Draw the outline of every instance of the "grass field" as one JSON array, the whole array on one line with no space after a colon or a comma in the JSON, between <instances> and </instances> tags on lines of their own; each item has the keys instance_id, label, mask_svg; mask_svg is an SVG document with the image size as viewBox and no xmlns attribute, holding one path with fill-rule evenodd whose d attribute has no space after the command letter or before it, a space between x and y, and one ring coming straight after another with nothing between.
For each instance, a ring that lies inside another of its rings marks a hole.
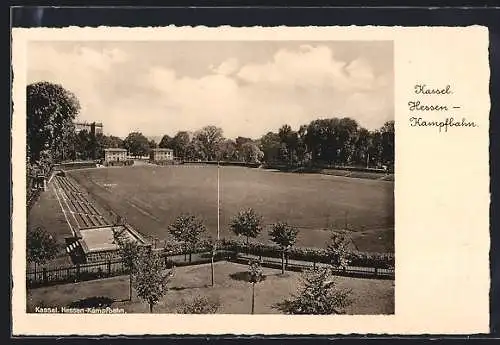
<instances>
[{"instance_id":1,"label":"grass field","mask_svg":"<svg viewBox=\"0 0 500 345\"><path fill-rule=\"evenodd\" d=\"M228 224L230 220L240 209L252 207L263 216L266 225L282 219L300 228L297 246L324 246L330 235L325 229L329 227L342 228L347 220L348 227L352 232L354 241L360 251L394 252L394 182L381 181L315 174L297 174L229 166L220 168L221 237L232 237ZM203 218L211 234L215 235L217 227L217 168L213 166L140 166L120 168L108 168L73 171L69 174L74 178L95 197L96 201L126 217L127 221L146 235L163 239L167 237L168 226L181 212L191 212ZM267 228L261 235L259 240L267 240Z\"/></svg>"},{"instance_id":2,"label":"grass field","mask_svg":"<svg viewBox=\"0 0 500 345\"><path fill-rule=\"evenodd\" d=\"M215 287L206 286L210 283L210 265L202 265L177 268L176 274L165 297L155 307L154 312L161 313L175 313L182 299L188 301L197 296L204 296L221 301L221 307L217 313L234 314L249 314L251 309L251 285L247 282L237 278L247 270L247 266L225 262L217 262L215 269ZM41 307L68 306L72 303L93 297L104 297L114 301L111 306L115 308L122 308L129 313L145 313L149 311L148 306L134 295L132 301L128 301L128 276L122 276L107 279L48 287L33 289L29 291L27 302L27 310L32 312L36 306ZM394 281L338 277L338 283L339 287L352 289L354 303L346 311L350 314L394 314ZM256 286L256 299L255 314L276 314L280 312L271 306L297 292L300 282L298 273L288 272L282 277L279 270L265 268L264 273L267 278Z\"/></svg>"}]
</instances>

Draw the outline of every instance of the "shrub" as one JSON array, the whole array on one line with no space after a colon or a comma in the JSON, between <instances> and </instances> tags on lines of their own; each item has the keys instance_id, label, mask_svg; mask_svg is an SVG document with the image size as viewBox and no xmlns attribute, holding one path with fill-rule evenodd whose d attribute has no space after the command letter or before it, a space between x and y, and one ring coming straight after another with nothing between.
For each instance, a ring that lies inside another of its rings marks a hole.
<instances>
[{"instance_id":1,"label":"shrub","mask_svg":"<svg viewBox=\"0 0 500 345\"><path fill-rule=\"evenodd\" d=\"M235 240L227 239L223 239L221 248L232 251L248 253L254 255L259 255L276 258L281 258L281 248L277 245L252 242L247 246L245 243ZM349 251L348 258L351 266L385 268L390 268L395 266L394 254L390 253L374 253L355 251ZM331 260L326 249L322 248L292 247L288 252L288 259L297 260L329 264Z\"/></svg>"},{"instance_id":2,"label":"shrub","mask_svg":"<svg viewBox=\"0 0 500 345\"><path fill-rule=\"evenodd\" d=\"M165 244L164 249L164 253L167 255L180 255L187 254L190 252L186 248L183 242L174 241L170 241ZM202 240L197 243L192 252L193 253L203 253L211 251L213 245L207 240Z\"/></svg>"},{"instance_id":3,"label":"shrub","mask_svg":"<svg viewBox=\"0 0 500 345\"><path fill-rule=\"evenodd\" d=\"M344 314L346 309L353 301L351 296L352 292L351 290L339 288L336 281L332 276L330 270L324 268L319 270L304 271L301 276L302 285L298 293L290 298L276 304L272 306L286 314L313 314L317 315Z\"/></svg>"},{"instance_id":4,"label":"shrub","mask_svg":"<svg viewBox=\"0 0 500 345\"><path fill-rule=\"evenodd\" d=\"M245 242L240 240L226 239L222 239L217 250L223 250L240 253L247 253L253 255L275 258L281 258L281 249L278 245L255 242L250 242L247 247ZM351 266L381 268L386 269L395 267L395 259L393 253L375 253L355 251L348 251L348 259ZM328 264L332 262L326 249L322 248L298 247L291 247L288 252L288 258L292 260L297 260ZM165 248L166 255L181 255L186 253L182 243L174 242L168 242ZM199 243L193 253L202 253L211 251L211 245L209 241L205 240Z\"/></svg>"},{"instance_id":5,"label":"shrub","mask_svg":"<svg viewBox=\"0 0 500 345\"><path fill-rule=\"evenodd\" d=\"M177 312L183 314L212 314L216 313L221 306L221 301L217 298L212 298L210 299L206 297L202 296L198 296L189 301L182 300L177 308Z\"/></svg>"}]
</instances>

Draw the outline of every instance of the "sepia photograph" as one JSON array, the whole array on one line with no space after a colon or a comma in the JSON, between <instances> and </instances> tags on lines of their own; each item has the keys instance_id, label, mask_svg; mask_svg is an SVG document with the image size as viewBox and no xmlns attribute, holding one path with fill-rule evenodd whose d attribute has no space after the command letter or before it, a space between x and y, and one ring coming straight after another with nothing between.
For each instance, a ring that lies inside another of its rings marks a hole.
<instances>
[{"instance_id":1,"label":"sepia photograph","mask_svg":"<svg viewBox=\"0 0 500 345\"><path fill-rule=\"evenodd\" d=\"M489 161L490 77L488 29L478 25L466 27L181 27L17 28L12 30L12 233L12 333L19 336L180 335L356 335L477 334L488 331L490 323L490 194Z\"/></svg>"},{"instance_id":2,"label":"sepia photograph","mask_svg":"<svg viewBox=\"0 0 500 345\"><path fill-rule=\"evenodd\" d=\"M32 313L286 314L334 315L395 314L395 204L394 58L393 41L89 41L32 41L27 45L26 86L26 311Z\"/></svg>"}]
</instances>

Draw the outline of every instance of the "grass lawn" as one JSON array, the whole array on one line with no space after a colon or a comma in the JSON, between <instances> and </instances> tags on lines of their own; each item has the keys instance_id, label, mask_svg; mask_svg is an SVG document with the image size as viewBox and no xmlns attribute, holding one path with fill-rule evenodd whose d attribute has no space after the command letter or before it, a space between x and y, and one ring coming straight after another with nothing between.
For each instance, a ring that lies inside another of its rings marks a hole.
<instances>
[{"instance_id":1,"label":"grass lawn","mask_svg":"<svg viewBox=\"0 0 500 345\"><path fill-rule=\"evenodd\" d=\"M354 241L360 251L394 252L394 182L314 174L297 174L230 166L220 167L221 237L232 237L228 224L230 220L240 209L252 207L263 216L266 225L282 219L300 228L297 246L324 246L330 235L325 229L331 226L341 229L347 220L348 228L352 230ZM161 239L166 239L168 226L181 212L191 212L203 218L211 234L215 235L217 226L217 168L213 166L141 166L118 168L93 169L74 171L69 173L101 203L127 218L128 222L144 234ZM267 241L267 228L258 240Z\"/></svg>"},{"instance_id":2,"label":"grass lawn","mask_svg":"<svg viewBox=\"0 0 500 345\"><path fill-rule=\"evenodd\" d=\"M220 300L221 307L217 313L232 314L249 314L251 309L251 285L247 282L238 278L246 270L248 266L225 262L217 262L215 270L216 287L210 287L210 265L202 265L177 268L176 275L170 284L170 289L165 297L155 306L154 313L175 313L178 305L182 299L189 301L198 295ZM132 301L128 301L128 275L107 279L32 289L28 295L28 312L33 311L36 306L43 307L67 306L76 301L92 297L106 297L116 301L112 303L112 308L122 308L129 313L145 313L149 312L148 306L134 295ZM394 281L356 278L338 277L339 286L352 289L354 302L347 311L350 314L394 314ZM273 314L280 313L271 306L295 293L299 285L299 273L287 272L285 276L281 276L279 270L264 268L266 279L256 286L256 299L255 314Z\"/></svg>"}]
</instances>

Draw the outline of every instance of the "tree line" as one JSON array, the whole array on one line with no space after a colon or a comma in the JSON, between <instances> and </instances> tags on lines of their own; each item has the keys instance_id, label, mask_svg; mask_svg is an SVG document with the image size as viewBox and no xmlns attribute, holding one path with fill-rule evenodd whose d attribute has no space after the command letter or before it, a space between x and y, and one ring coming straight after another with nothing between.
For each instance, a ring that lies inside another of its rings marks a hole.
<instances>
[{"instance_id":1,"label":"tree line","mask_svg":"<svg viewBox=\"0 0 500 345\"><path fill-rule=\"evenodd\" d=\"M160 142L159 147L170 148L174 150L175 156L183 160L203 160L211 161L216 160L255 163L271 163L298 166L323 164L334 165L347 165L369 167L392 166L394 162L394 121L388 121L379 129L370 131L362 127L354 120L350 118L320 119L312 121L296 130L285 124L276 132L271 131L257 139L239 136L235 139L225 138L222 129L215 126L207 126L193 133L179 131L173 138L165 134Z\"/></svg>"},{"instance_id":2,"label":"tree line","mask_svg":"<svg viewBox=\"0 0 500 345\"><path fill-rule=\"evenodd\" d=\"M212 125L205 126L195 131L178 131L174 136L164 135L158 144L139 132L133 132L123 138L83 130L77 133L74 126L74 121L81 108L77 96L60 85L47 82L38 82L27 86L27 157L30 164L48 161L81 160L102 158L104 148L126 148L132 156L143 156L149 154L151 149L156 147L173 149L175 158L185 161L233 161L253 163L285 164L291 166L344 165L369 167L392 166L394 162L394 121L389 121L376 130L368 130L349 117L335 117L314 120L295 129L286 123L276 131L270 131L258 138L238 137L233 139L225 137L222 128Z\"/></svg>"}]
</instances>

